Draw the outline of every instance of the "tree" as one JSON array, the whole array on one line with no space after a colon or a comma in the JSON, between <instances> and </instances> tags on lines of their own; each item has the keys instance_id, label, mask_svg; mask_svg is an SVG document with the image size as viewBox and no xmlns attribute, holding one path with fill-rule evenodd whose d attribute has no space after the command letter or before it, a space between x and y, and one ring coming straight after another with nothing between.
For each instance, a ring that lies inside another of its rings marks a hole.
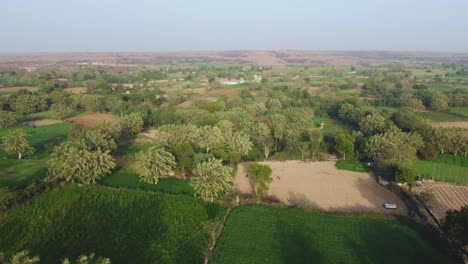
<instances>
[{"instance_id":1,"label":"tree","mask_svg":"<svg viewBox=\"0 0 468 264\"><path fill-rule=\"evenodd\" d=\"M269 127L266 125L262 123L257 123L253 126L253 130L252 132L254 141L258 144L262 146L264 150L264 153L265 159L268 159L270 152L271 147L273 143L273 139L271 135L271 131Z\"/></svg>"},{"instance_id":2,"label":"tree","mask_svg":"<svg viewBox=\"0 0 468 264\"><path fill-rule=\"evenodd\" d=\"M387 126L386 125L387 121L386 118L379 113L373 113L369 115L368 115L361 119L359 123L360 130L365 134L367 135L371 135L375 134L382 133L384 132Z\"/></svg>"},{"instance_id":3,"label":"tree","mask_svg":"<svg viewBox=\"0 0 468 264\"><path fill-rule=\"evenodd\" d=\"M269 188L269 184L271 183L273 179L271 175L272 175L272 170L270 166L268 165L262 165L258 163L250 163L247 168L247 176L251 182L252 185L256 196L260 197L264 196L267 192Z\"/></svg>"},{"instance_id":4,"label":"tree","mask_svg":"<svg viewBox=\"0 0 468 264\"><path fill-rule=\"evenodd\" d=\"M109 151L109 152L113 151L117 148L117 144L115 143L114 139L96 129L92 129L82 126L78 125L73 127L69 135L69 143L74 144L79 148L84 148L90 151L102 150L103 151Z\"/></svg>"},{"instance_id":5,"label":"tree","mask_svg":"<svg viewBox=\"0 0 468 264\"><path fill-rule=\"evenodd\" d=\"M201 148L205 148L207 152L210 152L210 150L219 146L220 146L223 140L223 136L220 129L218 127L206 126L201 128L200 127L199 134L200 136L197 142L196 141L197 146Z\"/></svg>"},{"instance_id":6,"label":"tree","mask_svg":"<svg viewBox=\"0 0 468 264\"><path fill-rule=\"evenodd\" d=\"M198 164L194 171L194 177L192 177L190 183L193 187L196 195L204 199L212 201L217 198L226 193L231 189L233 177L232 176L232 168L227 166L223 165L221 160L215 159L209 159L208 161Z\"/></svg>"},{"instance_id":7,"label":"tree","mask_svg":"<svg viewBox=\"0 0 468 264\"><path fill-rule=\"evenodd\" d=\"M15 114L16 113L0 110L0 129L14 126L17 122L17 118Z\"/></svg>"},{"instance_id":8,"label":"tree","mask_svg":"<svg viewBox=\"0 0 468 264\"><path fill-rule=\"evenodd\" d=\"M39 263L41 259L37 256L29 256L30 252L26 250L24 250L17 253L11 257L9 261L4 259L4 255L0 252L0 263L5 264L30 264Z\"/></svg>"},{"instance_id":9,"label":"tree","mask_svg":"<svg viewBox=\"0 0 468 264\"><path fill-rule=\"evenodd\" d=\"M443 229L451 239L453 241L459 246L463 248L468 246L468 206L465 206L459 210L449 210L446 214L445 218L441 222L442 229Z\"/></svg>"},{"instance_id":10,"label":"tree","mask_svg":"<svg viewBox=\"0 0 468 264\"><path fill-rule=\"evenodd\" d=\"M402 108L413 109L423 109L424 107L423 103L419 98L412 94L408 93L404 94L400 97L400 105Z\"/></svg>"},{"instance_id":11,"label":"tree","mask_svg":"<svg viewBox=\"0 0 468 264\"><path fill-rule=\"evenodd\" d=\"M125 136L130 136L138 134L142 129L144 122L140 114L138 113L130 113L130 114L122 116L120 119L119 123L121 128L122 134L127 135Z\"/></svg>"},{"instance_id":12,"label":"tree","mask_svg":"<svg viewBox=\"0 0 468 264\"><path fill-rule=\"evenodd\" d=\"M414 168L407 165L399 165L397 169L397 171L395 175L395 180L398 182L406 182L409 186L411 188L415 180L416 180L417 172Z\"/></svg>"},{"instance_id":13,"label":"tree","mask_svg":"<svg viewBox=\"0 0 468 264\"><path fill-rule=\"evenodd\" d=\"M76 260L74 263L77 264L110 264L111 262L109 258L96 257L94 253L89 254L91 255L80 255ZM71 264L70 260L67 258L63 260L62 264Z\"/></svg>"},{"instance_id":14,"label":"tree","mask_svg":"<svg viewBox=\"0 0 468 264\"><path fill-rule=\"evenodd\" d=\"M170 153L161 148L153 146L146 151L142 151L136 155L136 171L140 176L140 181L145 182L151 184L157 184L159 179L167 177L173 174L173 170L176 166L175 157Z\"/></svg>"},{"instance_id":15,"label":"tree","mask_svg":"<svg viewBox=\"0 0 468 264\"><path fill-rule=\"evenodd\" d=\"M34 95L27 93L29 94L23 94L19 95L12 99L11 105L11 109L16 112L23 114L28 114L43 111L47 109L47 102L44 97L38 95Z\"/></svg>"},{"instance_id":16,"label":"tree","mask_svg":"<svg viewBox=\"0 0 468 264\"><path fill-rule=\"evenodd\" d=\"M182 172L183 173L185 173L186 169L190 171L193 169L193 163L194 163L193 159L195 155L195 152L191 144L187 143L183 143L185 144L180 144L176 145L171 148L172 153L175 155L176 161Z\"/></svg>"},{"instance_id":17,"label":"tree","mask_svg":"<svg viewBox=\"0 0 468 264\"><path fill-rule=\"evenodd\" d=\"M55 103L51 105L50 110L55 113L57 117L62 120L71 113L72 110L70 106L65 103Z\"/></svg>"},{"instance_id":18,"label":"tree","mask_svg":"<svg viewBox=\"0 0 468 264\"><path fill-rule=\"evenodd\" d=\"M100 149L93 151L84 148L70 142L66 142L56 147L55 147L48 162L48 171L51 176L64 179L71 182L90 184L94 184L96 180L105 175L110 173L115 167L115 164L113 158L109 153L109 151L103 151Z\"/></svg>"},{"instance_id":19,"label":"tree","mask_svg":"<svg viewBox=\"0 0 468 264\"><path fill-rule=\"evenodd\" d=\"M101 122L97 125L96 129L107 137L112 139L115 141L117 141L120 137L122 133L122 129L119 122L111 122L106 120Z\"/></svg>"},{"instance_id":20,"label":"tree","mask_svg":"<svg viewBox=\"0 0 468 264\"><path fill-rule=\"evenodd\" d=\"M355 140L352 136L348 134L340 133L335 136L335 149L339 155L340 154L343 158L345 160L346 160L346 156L348 156L348 158L352 158L354 153L354 144Z\"/></svg>"},{"instance_id":21,"label":"tree","mask_svg":"<svg viewBox=\"0 0 468 264\"><path fill-rule=\"evenodd\" d=\"M35 150L27 139L31 136L22 130L18 129L19 130L15 130L11 131L3 138L2 147L5 151L6 152L12 154L18 154L18 159L21 159L23 155L27 155L31 154L35 152Z\"/></svg>"},{"instance_id":22,"label":"tree","mask_svg":"<svg viewBox=\"0 0 468 264\"><path fill-rule=\"evenodd\" d=\"M200 139L200 129L192 124L184 124L182 125L164 125L158 128L158 132L156 135L158 141L162 143L171 147L174 146L187 143L193 145L197 143Z\"/></svg>"},{"instance_id":23,"label":"tree","mask_svg":"<svg viewBox=\"0 0 468 264\"><path fill-rule=\"evenodd\" d=\"M286 132L287 126L287 120L285 116L281 114L272 114L267 117L267 121L268 125L271 129L272 130L275 141L275 150L277 149L278 141L281 141L284 137Z\"/></svg>"},{"instance_id":24,"label":"tree","mask_svg":"<svg viewBox=\"0 0 468 264\"><path fill-rule=\"evenodd\" d=\"M247 155L252 148L252 143L249 139L249 136L246 135L240 132L235 132L225 136L225 140L227 147L228 151L229 151L234 154L233 157L232 162L238 161L241 157Z\"/></svg>"}]
</instances>

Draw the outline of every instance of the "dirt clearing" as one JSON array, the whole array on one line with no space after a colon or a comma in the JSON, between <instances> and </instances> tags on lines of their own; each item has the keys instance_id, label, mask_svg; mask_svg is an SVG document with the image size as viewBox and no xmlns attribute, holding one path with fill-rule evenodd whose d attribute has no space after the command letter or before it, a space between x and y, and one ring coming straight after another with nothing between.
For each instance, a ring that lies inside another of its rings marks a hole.
<instances>
[{"instance_id":1,"label":"dirt clearing","mask_svg":"<svg viewBox=\"0 0 468 264\"><path fill-rule=\"evenodd\" d=\"M97 126L100 122L104 121L117 122L119 118L112 113L90 113L88 114L79 116L66 119L66 121L68 121L72 123L80 124L87 127L91 127L93 128Z\"/></svg>"},{"instance_id":2,"label":"dirt clearing","mask_svg":"<svg viewBox=\"0 0 468 264\"><path fill-rule=\"evenodd\" d=\"M357 212L367 212L390 213L403 215L407 215L407 208L397 195L381 186L374 180L373 176L367 173L361 173L337 169L333 161L317 162L285 161L284 162L261 162L259 163L271 165L273 181L270 185L269 195L287 204L295 204L299 202L308 203L323 210L332 211ZM241 163L238 167L238 171L235 180L235 187L242 193L252 193L252 188L249 181L246 177L246 170L248 163ZM396 203L399 209L389 210L384 208L384 203Z\"/></svg>"},{"instance_id":3,"label":"dirt clearing","mask_svg":"<svg viewBox=\"0 0 468 264\"><path fill-rule=\"evenodd\" d=\"M87 89L86 87L73 87L71 88L67 88L63 89L64 92L79 93L84 93L88 90Z\"/></svg>"},{"instance_id":4,"label":"dirt clearing","mask_svg":"<svg viewBox=\"0 0 468 264\"><path fill-rule=\"evenodd\" d=\"M63 121L62 120L52 119L40 119L42 120L37 120L26 122L26 125L30 126L34 126L36 127L41 126L45 126L59 123L63 123Z\"/></svg>"},{"instance_id":5,"label":"dirt clearing","mask_svg":"<svg viewBox=\"0 0 468 264\"><path fill-rule=\"evenodd\" d=\"M468 121L459 121L457 122L442 122L432 123L432 126L435 127L456 127L461 128L468 129Z\"/></svg>"},{"instance_id":6,"label":"dirt clearing","mask_svg":"<svg viewBox=\"0 0 468 264\"><path fill-rule=\"evenodd\" d=\"M39 89L39 87L23 86L18 86L16 87L12 87L0 88L0 92L6 92L11 93L16 92L20 90L34 91L38 91Z\"/></svg>"}]
</instances>

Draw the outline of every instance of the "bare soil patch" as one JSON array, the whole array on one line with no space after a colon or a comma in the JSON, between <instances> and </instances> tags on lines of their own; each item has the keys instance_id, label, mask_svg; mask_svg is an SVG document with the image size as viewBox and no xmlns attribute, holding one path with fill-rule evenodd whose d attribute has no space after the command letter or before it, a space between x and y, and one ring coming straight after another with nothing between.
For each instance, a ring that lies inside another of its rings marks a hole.
<instances>
[{"instance_id":1,"label":"bare soil patch","mask_svg":"<svg viewBox=\"0 0 468 264\"><path fill-rule=\"evenodd\" d=\"M187 100L183 102L178 105L180 107L192 107L194 105L194 101L192 100Z\"/></svg>"},{"instance_id":2,"label":"bare soil patch","mask_svg":"<svg viewBox=\"0 0 468 264\"><path fill-rule=\"evenodd\" d=\"M464 206L468 205L468 186L462 186L452 185L443 183L434 183L424 182L424 187L413 188L415 192L420 194L425 192L429 198L425 203L434 216L439 220L445 217L445 213L449 210L456 210L460 209Z\"/></svg>"},{"instance_id":3,"label":"bare soil patch","mask_svg":"<svg viewBox=\"0 0 468 264\"><path fill-rule=\"evenodd\" d=\"M40 119L42 120L37 120L26 122L25 124L29 126L45 126L53 124L62 123L64 122L62 120L52 119Z\"/></svg>"},{"instance_id":4,"label":"bare soil patch","mask_svg":"<svg viewBox=\"0 0 468 264\"><path fill-rule=\"evenodd\" d=\"M240 94L241 91L240 90L230 89L214 89L210 90L206 88L188 88L184 91L191 92L202 95L215 96L231 96L235 95Z\"/></svg>"},{"instance_id":5,"label":"bare soil patch","mask_svg":"<svg viewBox=\"0 0 468 264\"><path fill-rule=\"evenodd\" d=\"M153 128L148 128L150 129L147 129L141 132L139 135L149 138L154 139L156 138L156 132L157 130Z\"/></svg>"},{"instance_id":6,"label":"bare soil patch","mask_svg":"<svg viewBox=\"0 0 468 264\"><path fill-rule=\"evenodd\" d=\"M407 215L407 208L403 201L395 194L377 183L372 175L365 173L361 173L337 169L333 161L317 162L285 161L286 162L272 161L259 163L271 165L273 181L270 185L269 195L282 202L288 204L306 203L328 211L361 212L370 212L387 213ZM246 175L246 169L249 163L241 163L238 167L238 171L234 182L235 188L242 193L251 194L253 191L250 183ZM399 209L389 210L384 208L384 203L396 203Z\"/></svg>"},{"instance_id":7,"label":"bare soil patch","mask_svg":"<svg viewBox=\"0 0 468 264\"><path fill-rule=\"evenodd\" d=\"M84 93L88 90L87 89L86 87L74 87L70 88L66 88L62 90L66 92L77 93Z\"/></svg>"},{"instance_id":8,"label":"bare soil patch","mask_svg":"<svg viewBox=\"0 0 468 264\"><path fill-rule=\"evenodd\" d=\"M23 86L17 86L15 87L10 87L0 88L0 92L6 92L11 93L16 92L20 90L34 91L38 91L39 89L39 87Z\"/></svg>"},{"instance_id":9,"label":"bare soil patch","mask_svg":"<svg viewBox=\"0 0 468 264\"><path fill-rule=\"evenodd\" d=\"M119 118L112 113L91 113L84 115L70 118L66 119L66 121L74 123L93 128L97 126L100 122L104 121L117 122Z\"/></svg>"},{"instance_id":10,"label":"bare soil patch","mask_svg":"<svg viewBox=\"0 0 468 264\"><path fill-rule=\"evenodd\" d=\"M468 129L468 121L458 121L456 122L442 122L432 123L432 126L437 127L457 127L461 128Z\"/></svg>"}]
</instances>

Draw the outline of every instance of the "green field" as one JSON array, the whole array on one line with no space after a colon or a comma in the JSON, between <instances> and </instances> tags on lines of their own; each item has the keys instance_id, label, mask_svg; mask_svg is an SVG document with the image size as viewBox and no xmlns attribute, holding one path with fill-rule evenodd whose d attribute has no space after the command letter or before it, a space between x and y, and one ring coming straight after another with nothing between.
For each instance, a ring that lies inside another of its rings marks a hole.
<instances>
[{"instance_id":1,"label":"green field","mask_svg":"<svg viewBox=\"0 0 468 264\"><path fill-rule=\"evenodd\" d=\"M468 107L453 107L449 109L449 112L454 115L459 115L457 116L466 117L468 120Z\"/></svg>"},{"instance_id":2,"label":"green field","mask_svg":"<svg viewBox=\"0 0 468 264\"><path fill-rule=\"evenodd\" d=\"M3 150L0 150L0 157L4 157L0 161L0 187L14 188L19 185L26 185L35 180L45 178L47 174L47 158L54 145L59 143L66 138L72 124L65 123L60 124L56 124L34 128L30 127L24 127L4 129L0 130L0 139L4 137L9 131L17 129L22 129L31 135L30 141L36 151L33 155L27 156L22 160L17 160L17 156L5 153Z\"/></svg>"},{"instance_id":3,"label":"green field","mask_svg":"<svg viewBox=\"0 0 468 264\"><path fill-rule=\"evenodd\" d=\"M365 164L358 162L354 161L343 160L336 162L336 167L339 169L352 171L359 172L368 172L370 171L370 167Z\"/></svg>"},{"instance_id":4,"label":"green field","mask_svg":"<svg viewBox=\"0 0 468 264\"><path fill-rule=\"evenodd\" d=\"M422 117L434 122L447 122L464 121L468 121L468 117L466 117L454 114L443 112L418 112L417 114L421 116Z\"/></svg>"},{"instance_id":5,"label":"green field","mask_svg":"<svg viewBox=\"0 0 468 264\"><path fill-rule=\"evenodd\" d=\"M32 254L40 256L42 263L57 263L65 257L75 258L80 254L93 252L99 256L109 257L113 263L202 263L204 253L207 248L213 226L220 221L225 209L218 205L204 202L190 197L146 192L135 190L120 191L97 187L64 187L41 195L33 202L17 207L0 221L0 251L8 255L25 249L30 250Z\"/></svg>"},{"instance_id":6,"label":"green field","mask_svg":"<svg viewBox=\"0 0 468 264\"><path fill-rule=\"evenodd\" d=\"M233 210L227 222L222 235L217 244L211 263L342 263L452 263L450 259L441 251L436 239L420 227L409 220L377 217L341 216L316 212L308 212L297 209L289 209L264 206L243 206Z\"/></svg>"},{"instance_id":7,"label":"green field","mask_svg":"<svg viewBox=\"0 0 468 264\"><path fill-rule=\"evenodd\" d=\"M433 161L417 160L413 160L411 163L418 172L421 175L425 178L433 178L438 181L449 182L459 184L468 185L468 157L448 155L444 155Z\"/></svg>"},{"instance_id":8,"label":"green field","mask_svg":"<svg viewBox=\"0 0 468 264\"><path fill-rule=\"evenodd\" d=\"M179 194L193 195L193 188L189 185L189 181L187 180L172 178L161 179L156 185L145 183L140 181L138 175L124 168L119 168L111 174L102 179L99 183L103 185L115 187L120 188L126 188L147 190L164 192L168 193Z\"/></svg>"},{"instance_id":9,"label":"green field","mask_svg":"<svg viewBox=\"0 0 468 264\"><path fill-rule=\"evenodd\" d=\"M323 134L327 134L332 135L339 133L349 132L351 130L346 125L337 120L325 117L318 117L318 116L313 118L313 124L317 127L319 126L322 121L325 125L323 130Z\"/></svg>"}]
</instances>

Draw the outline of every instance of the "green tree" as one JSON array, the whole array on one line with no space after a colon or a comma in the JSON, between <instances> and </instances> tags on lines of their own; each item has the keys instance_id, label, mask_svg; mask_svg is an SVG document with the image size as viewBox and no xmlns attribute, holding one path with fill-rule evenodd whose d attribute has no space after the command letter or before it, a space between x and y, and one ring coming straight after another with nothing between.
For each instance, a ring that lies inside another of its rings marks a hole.
<instances>
[{"instance_id":1,"label":"green tree","mask_svg":"<svg viewBox=\"0 0 468 264\"><path fill-rule=\"evenodd\" d=\"M9 132L3 139L2 146L5 152L12 154L18 154L18 159L21 159L23 155L27 155L31 154L35 152L35 150L31 145L28 139L31 136L22 130L18 129L19 130L14 130Z\"/></svg>"},{"instance_id":2,"label":"green tree","mask_svg":"<svg viewBox=\"0 0 468 264\"><path fill-rule=\"evenodd\" d=\"M446 214L445 218L441 220L441 225L444 232L460 247L465 249L468 245L468 206L465 206L459 210L449 210Z\"/></svg>"},{"instance_id":3,"label":"green tree","mask_svg":"<svg viewBox=\"0 0 468 264\"><path fill-rule=\"evenodd\" d=\"M115 167L115 164L113 158L109 153L109 151L102 151L100 148L95 151L91 151L70 142L66 142L56 147L55 147L48 162L48 167L49 175L57 178L61 178L71 182L90 184L94 184L96 180L105 175L110 173Z\"/></svg>"},{"instance_id":4,"label":"green tree","mask_svg":"<svg viewBox=\"0 0 468 264\"><path fill-rule=\"evenodd\" d=\"M92 253L88 255L81 255L77 258L75 262L72 263L79 264L111 264L111 262L109 258L96 257L94 253ZM68 258L67 258L63 260L62 264L72 264Z\"/></svg>"},{"instance_id":5,"label":"green tree","mask_svg":"<svg viewBox=\"0 0 468 264\"><path fill-rule=\"evenodd\" d=\"M55 113L58 118L62 120L69 115L72 111L71 107L65 103L55 103L51 105L50 110Z\"/></svg>"},{"instance_id":6,"label":"green tree","mask_svg":"<svg viewBox=\"0 0 468 264\"><path fill-rule=\"evenodd\" d=\"M232 157L231 162L236 162L240 160L240 157L247 155L252 148L252 143L249 138L249 136L244 134L240 132L235 132L224 136L228 151L232 153L233 155L233 159Z\"/></svg>"},{"instance_id":7,"label":"green tree","mask_svg":"<svg viewBox=\"0 0 468 264\"><path fill-rule=\"evenodd\" d=\"M176 161L182 172L183 173L187 172L185 171L187 170L192 171L193 168L195 152L191 144L187 143L183 143L185 144L180 144L176 145L171 148L172 153L175 155Z\"/></svg>"},{"instance_id":8,"label":"green tree","mask_svg":"<svg viewBox=\"0 0 468 264\"><path fill-rule=\"evenodd\" d=\"M267 192L269 188L269 184L273 181L272 174L272 170L270 166L268 165L262 165L258 163L250 163L247 168L247 176L249 179L253 187L255 195L258 197L263 197Z\"/></svg>"},{"instance_id":9,"label":"green tree","mask_svg":"<svg viewBox=\"0 0 468 264\"><path fill-rule=\"evenodd\" d=\"M73 127L69 135L69 142L75 145L79 148L84 148L90 151L102 150L103 151L110 151L108 152L114 151L117 147L117 145L113 138L109 137L107 134L102 133L98 130L89 128L82 126L78 125Z\"/></svg>"},{"instance_id":10,"label":"green tree","mask_svg":"<svg viewBox=\"0 0 468 264\"><path fill-rule=\"evenodd\" d=\"M96 129L107 137L112 139L115 141L117 141L120 137L122 133L122 129L119 122L111 122L106 120L101 122L97 125Z\"/></svg>"},{"instance_id":11,"label":"green tree","mask_svg":"<svg viewBox=\"0 0 468 264\"><path fill-rule=\"evenodd\" d=\"M424 109L424 105L422 101L417 97L413 94L407 93L405 94L403 94L400 98L400 105L402 108L413 109Z\"/></svg>"},{"instance_id":12,"label":"green tree","mask_svg":"<svg viewBox=\"0 0 468 264\"><path fill-rule=\"evenodd\" d=\"M348 134L340 133L335 136L335 149L338 154L342 156L345 161L346 157L351 158L353 157L354 151L354 144L355 140L352 136Z\"/></svg>"},{"instance_id":13,"label":"green tree","mask_svg":"<svg viewBox=\"0 0 468 264\"><path fill-rule=\"evenodd\" d=\"M140 180L147 183L152 184L157 184L159 179L167 177L173 174L173 170L176 166L175 157L170 153L161 148L153 146L148 149L147 151L143 151L137 154L135 166L136 166L136 171L140 176Z\"/></svg>"},{"instance_id":14,"label":"green tree","mask_svg":"<svg viewBox=\"0 0 468 264\"><path fill-rule=\"evenodd\" d=\"M138 113L130 113L130 114L122 116L119 122L121 128L122 134L127 135L125 136L130 136L138 134L142 129L144 122L140 114Z\"/></svg>"},{"instance_id":15,"label":"green tree","mask_svg":"<svg viewBox=\"0 0 468 264\"><path fill-rule=\"evenodd\" d=\"M270 128L266 125L262 123L256 123L253 127L252 135L255 142L263 147L265 159L268 159L273 141Z\"/></svg>"},{"instance_id":16,"label":"green tree","mask_svg":"<svg viewBox=\"0 0 468 264\"><path fill-rule=\"evenodd\" d=\"M415 180L416 180L417 172L414 168L408 165L399 165L397 169L397 171L395 175L395 180L398 182L402 182L400 183L406 182L410 187L411 188Z\"/></svg>"},{"instance_id":17,"label":"green tree","mask_svg":"<svg viewBox=\"0 0 468 264\"><path fill-rule=\"evenodd\" d=\"M0 110L0 129L14 126L17 122L17 118L15 113L6 111Z\"/></svg>"},{"instance_id":18,"label":"green tree","mask_svg":"<svg viewBox=\"0 0 468 264\"><path fill-rule=\"evenodd\" d=\"M219 146L220 146L223 140L223 136L221 131L218 127L206 126L199 129L199 136L200 134L198 141L196 142L197 146L201 148L205 148L207 152L210 152L210 150Z\"/></svg>"},{"instance_id":19,"label":"green tree","mask_svg":"<svg viewBox=\"0 0 468 264\"><path fill-rule=\"evenodd\" d=\"M359 123L360 130L365 134L367 135L371 135L375 134L382 133L386 130L387 124L386 126L387 121L386 118L379 113L373 113L369 115L368 115L361 119Z\"/></svg>"},{"instance_id":20,"label":"green tree","mask_svg":"<svg viewBox=\"0 0 468 264\"><path fill-rule=\"evenodd\" d=\"M14 255L8 260L4 259L4 257L3 253L0 253L0 263L5 264L30 264L39 263L41 259L37 256L30 256L30 252L26 250L24 250L19 252Z\"/></svg>"},{"instance_id":21,"label":"green tree","mask_svg":"<svg viewBox=\"0 0 468 264\"><path fill-rule=\"evenodd\" d=\"M232 174L232 168L227 166L223 165L221 160L214 159L210 159L207 161L202 163L198 163L194 171L194 177L190 178L190 183L193 187L196 195L204 199L212 201L217 198L228 192L232 187L232 183L233 179Z\"/></svg>"}]
</instances>

